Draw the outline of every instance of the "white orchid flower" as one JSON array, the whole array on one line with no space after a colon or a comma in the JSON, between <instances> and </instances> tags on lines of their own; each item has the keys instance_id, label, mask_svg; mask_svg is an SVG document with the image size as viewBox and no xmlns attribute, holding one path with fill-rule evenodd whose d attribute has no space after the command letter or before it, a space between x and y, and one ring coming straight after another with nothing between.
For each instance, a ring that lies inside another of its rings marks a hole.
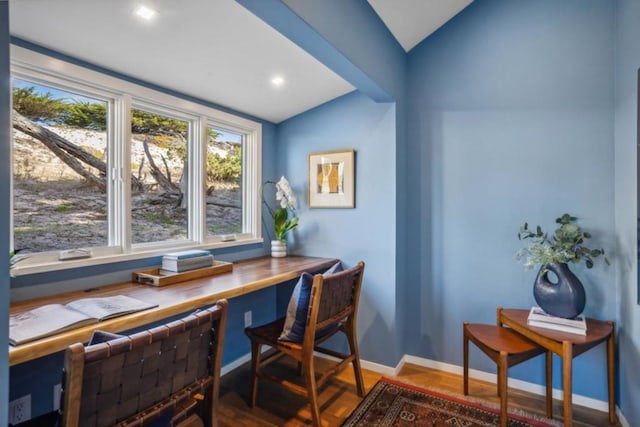
<instances>
[{"instance_id":1,"label":"white orchid flower","mask_svg":"<svg viewBox=\"0 0 640 427\"><path fill-rule=\"evenodd\" d=\"M290 185L287 179L283 175L276 184L276 190L277 188L276 196L276 200L280 202L281 208L288 208L293 211L295 211L295 207L296 199L292 192Z\"/></svg>"}]
</instances>

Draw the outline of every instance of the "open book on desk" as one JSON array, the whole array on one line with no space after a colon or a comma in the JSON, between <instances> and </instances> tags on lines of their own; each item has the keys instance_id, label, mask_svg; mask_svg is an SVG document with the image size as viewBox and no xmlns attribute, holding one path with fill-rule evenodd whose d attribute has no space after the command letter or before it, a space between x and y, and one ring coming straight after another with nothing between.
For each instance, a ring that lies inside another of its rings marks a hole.
<instances>
[{"instance_id":1,"label":"open book on desk","mask_svg":"<svg viewBox=\"0 0 640 427\"><path fill-rule=\"evenodd\" d=\"M48 304L10 317L9 328L9 341L11 345L18 345L89 324L132 313L156 307L158 304L151 304L123 295L116 296L79 299L65 304Z\"/></svg>"}]
</instances>

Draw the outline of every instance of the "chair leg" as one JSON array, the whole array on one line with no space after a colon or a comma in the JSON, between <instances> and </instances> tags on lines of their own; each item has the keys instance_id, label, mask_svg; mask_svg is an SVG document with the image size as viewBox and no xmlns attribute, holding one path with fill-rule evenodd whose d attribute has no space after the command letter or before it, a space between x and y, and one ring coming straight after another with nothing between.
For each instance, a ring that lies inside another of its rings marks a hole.
<instances>
[{"instance_id":1,"label":"chair leg","mask_svg":"<svg viewBox=\"0 0 640 427\"><path fill-rule=\"evenodd\" d=\"M307 392L310 404L310 408L312 419L313 426L317 427L321 427L321 422L318 399L317 392L317 388L315 376L315 370L313 365L313 361L304 360L303 365L303 370L305 379L305 383L307 388ZM313 359L313 354L311 356Z\"/></svg>"},{"instance_id":2,"label":"chair leg","mask_svg":"<svg viewBox=\"0 0 640 427\"><path fill-rule=\"evenodd\" d=\"M364 397L364 385L361 368L357 340L355 332L355 326L352 321L348 323L346 333L348 341L350 348L351 354L355 356L352 362L356 384L357 393L359 397Z\"/></svg>"},{"instance_id":3,"label":"chair leg","mask_svg":"<svg viewBox=\"0 0 640 427\"><path fill-rule=\"evenodd\" d=\"M256 405L257 399L257 388L261 349L261 344L252 341L251 345L252 355L252 374L250 390L250 406L253 407Z\"/></svg>"},{"instance_id":4,"label":"chair leg","mask_svg":"<svg viewBox=\"0 0 640 427\"><path fill-rule=\"evenodd\" d=\"M217 417L218 405L214 404L213 392L214 391L210 390L205 393L205 399L200 403L199 414L204 426L211 427L217 427Z\"/></svg>"},{"instance_id":5,"label":"chair leg","mask_svg":"<svg viewBox=\"0 0 640 427\"><path fill-rule=\"evenodd\" d=\"M498 379L500 402L500 427L507 427L508 418L507 411L507 375L508 367L507 360L508 354L504 352L501 352L498 361Z\"/></svg>"}]
</instances>

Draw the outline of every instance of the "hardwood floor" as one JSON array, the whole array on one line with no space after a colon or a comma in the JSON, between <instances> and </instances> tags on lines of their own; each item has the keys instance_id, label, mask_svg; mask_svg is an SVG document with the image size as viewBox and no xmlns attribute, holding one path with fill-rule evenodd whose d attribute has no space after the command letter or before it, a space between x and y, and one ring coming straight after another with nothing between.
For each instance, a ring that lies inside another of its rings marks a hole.
<instances>
[{"instance_id":1,"label":"hardwood floor","mask_svg":"<svg viewBox=\"0 0 640 427\"><path fill-rule=\"evenodd\" d=\"M221 377L219 419L220 427L257 427L280 426L292 427L310 425L311 417L306 398L295 394L265 380L259 380L258 403L254 409L247 405L250 374L250 362ZM322 389L319 396L323 426L340 426L361 400L356 394L352 369L348 367ZM462 377L457 375L413 365L406 365L398 375L392 378L419 386L429 387L460 394L462 393ZM509 408L518 408L544 416L544 397L513 389L509 389ZM607 413L573 404L574 427L600 427L609 426ZM474 380L470 380L470 395L498 404L495 384ZM296 367L285 358L268 367L280 373L286 372L289 378L296 378ZM382 374L363 369L363 374L366 391L370 390ZM562 421L562 401L554 400L554 418ZM327 360L318 359L318 363L321 368L327 366Z\"/></svg>"}]
</instances>

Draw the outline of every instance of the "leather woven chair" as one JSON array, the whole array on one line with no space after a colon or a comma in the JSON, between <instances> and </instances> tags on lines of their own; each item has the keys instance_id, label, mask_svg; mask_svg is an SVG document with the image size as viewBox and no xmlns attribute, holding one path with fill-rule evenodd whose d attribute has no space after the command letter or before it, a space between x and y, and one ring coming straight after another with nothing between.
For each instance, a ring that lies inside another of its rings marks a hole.
<instances>
[{"instance_id":1,"label":"leather woven chair","mask_svg":"<svg viewBox=\"0 0 640 427\"><path fill-rule=\"evenodd\" d=\"M356 335L356 323L358 304L364 269L364 262L359 262L354 268L324 277L320 274L314 275L310 296L303 341L301 343L285 341L279 339L286 318L279 319L266 325L244 329L251 341L252 357L252 375L250 397L252 407L256 405L258 377L272 381L294 392L308 397L310 403L313 425L320 426L320 414L318 402L318 389L329 379L344 368L348 364L352 362L358 396L365 396ZM275 377L265 372L261 368L284 355L288 355L297 361L301 367L304 380L304 387L289 381ZM343 332L346 336L350 351L349 355L317 346L339 332ZM314 350L338 358L342 360L317 378L314 362ZM262 355L261 350L262 345L269 345L273 350Z\"/></svg>"},{"instance_id":2,"label":"leather woven chair","mask_svg":"<svg viewBox=\"0 0 640 427\"><path fill-rule=\"evenodd\" d=\"M220 300L212 307L158 327L98 344L85 347L79 342L66 349L62 405L62 419L64 427L137 426L217 426L215 411L218 398L221 361L228 307L227 300Z\"/></svg>"}]
</instances>

